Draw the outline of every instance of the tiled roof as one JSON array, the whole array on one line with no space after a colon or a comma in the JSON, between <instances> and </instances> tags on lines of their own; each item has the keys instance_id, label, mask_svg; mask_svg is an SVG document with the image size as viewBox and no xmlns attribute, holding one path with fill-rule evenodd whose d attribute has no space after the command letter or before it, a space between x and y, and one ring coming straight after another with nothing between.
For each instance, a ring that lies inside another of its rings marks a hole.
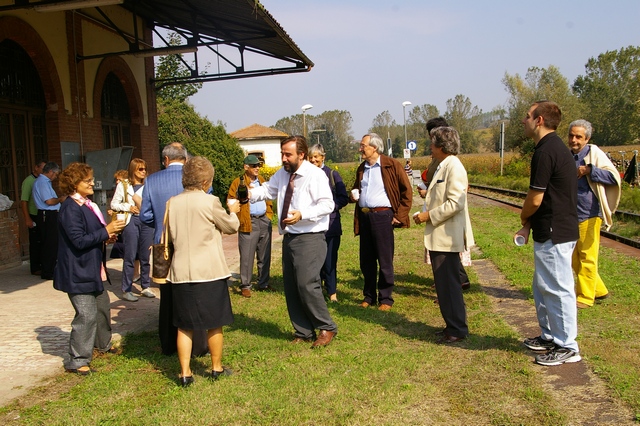
<instances>
[{"instance_id":1,"label":"tiled roof","mask_svg":"<svg viewBox=\"0 0 640 426\"><path fill-rule=\"evenodd\" d=\"M235 138L240 140L253 139L283 139L289 136L288 134L272 128L260 125L256 123L249 126L230 133L231 136Z\"/></svg>"}]
</instances>

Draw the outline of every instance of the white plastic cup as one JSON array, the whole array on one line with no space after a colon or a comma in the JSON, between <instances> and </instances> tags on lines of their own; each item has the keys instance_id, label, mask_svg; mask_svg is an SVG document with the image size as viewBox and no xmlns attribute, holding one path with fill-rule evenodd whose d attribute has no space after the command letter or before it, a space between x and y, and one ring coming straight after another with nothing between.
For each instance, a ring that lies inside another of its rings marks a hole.
<instances>
[{"instance_id":1,"label":"white plastic cup","mask_svg":"<svg viewBox=\"0 0 640 426\"><path fill-rule=\"evenodd\" d=\"M352 194L352 198L356 201L360 200L359 199L360 191L357 189L352 189L351 194Z\"/></svg>"},{"instance_id":2,"label":"white plastic cup","mask_svg":"<svg viewBox=\"0 0 640 426\"><path fill-rule=\"evenodd\" d=\"M124 221L126 217L127 216L123 213L120 213L116 214L116 219L119 221Z\"/></svg>"},{"instance_id":3,"label":"white plastic cup","mask_svg":"<svg viewBox=\"0 0 640 426\"><path fill-rule=\"evenodd\" d=\"M514 242L516 246L521 246L525 245L526 241L526 240L524 236L520 234L516 234L514 237Z\"/></svg>"},{"instance_id":4,"label":"white plastic cup","mask_svg":"<svg viewBox=\"0 0 640 426\"><path fill-rule=\"evenodd\" d=\"M414 213L413 216L414 217L415 217L421 213L418 211Z\"/></svg>"},{"instance_id":5,"label":"white plastic cup","mask_svg":"<svg viewBox=\"0 0 640 426\"><path fill-rule=\"evenodd\" d=\"M239 201L236 199L227 199L227 204L230 206L234 205L234 204Z\"/></svg>"}]
</instances>

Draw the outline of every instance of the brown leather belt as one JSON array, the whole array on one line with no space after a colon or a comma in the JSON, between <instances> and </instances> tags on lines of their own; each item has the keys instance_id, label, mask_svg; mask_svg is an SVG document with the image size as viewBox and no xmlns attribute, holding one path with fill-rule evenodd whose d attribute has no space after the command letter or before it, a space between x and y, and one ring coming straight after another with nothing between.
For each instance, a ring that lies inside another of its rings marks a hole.
<instances>
[{"instance_id":1,"label":"brown leather belt","mask_svg":"<svg viewBox=\"0 0 640 426\"><path fill-rule=\"evenodd\" d=\"M361 208L361 210L363 213L367 214L371 212L376 212L390 210L393 208L389 207L376 207L372 208L365 207Z\"/></svg>"}]
</instances>

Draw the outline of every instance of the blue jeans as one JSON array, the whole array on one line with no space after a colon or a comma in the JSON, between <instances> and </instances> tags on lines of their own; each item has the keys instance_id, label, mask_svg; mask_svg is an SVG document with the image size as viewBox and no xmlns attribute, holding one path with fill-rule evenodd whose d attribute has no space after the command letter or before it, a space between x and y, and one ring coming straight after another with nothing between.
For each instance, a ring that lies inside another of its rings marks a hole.
<instances>
[{"instance_id":1,"label":"blue jeans","mask_svg":"<svg viewBox=\"0 0 640 426\"><path fill-rule=\"evenodd\" d=\"M122 235L125 248L124 251L122 277L122 292L131 292L134 272L134 263L137 257L140 262L140 284L143 289L150 288L150 247L153 243L153 237L154 229L146 224L142 223L138 215L133 215L130 220L129 224L124 228Z\"/></svg>"},{"instance_id":2,"label":"blue jeans","mask_svg":"<svg viewBox=\"0 0 640 426\"><path fill-rule=\"evenodd\" d=\"M539 325L541 329L541 337L546 340L552 340L558 345L578 352L579 350L576 340L577 332L577 315L576 298L573 275L571 264L572 255L576 242L553 244L550 239L542 243L534 242L534 262L535 268L533 280L533 294Z\"/></svg>"}]
</instances>

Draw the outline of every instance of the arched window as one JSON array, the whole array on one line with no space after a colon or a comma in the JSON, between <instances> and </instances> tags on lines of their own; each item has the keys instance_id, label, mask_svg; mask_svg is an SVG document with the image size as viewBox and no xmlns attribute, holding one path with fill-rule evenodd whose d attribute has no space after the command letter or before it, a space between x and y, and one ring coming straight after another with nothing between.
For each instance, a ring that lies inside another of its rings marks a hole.
<instances>
[{"instance_id":1,"label":"arched window","mask_svg":"<svg viewBox=\"0 0 640 426\"><path fill-rule=\"evenodd\" d=\"M105 80L101 96L101 114L104 149L107 149L131 145L131 122L129 105L125 91L120 81L113 73L109 73Z\"/></svg>"},{"instance_id":2,"label":"arched window","mask_svg":"<svg viewBox=\"0 0 640 426\"><path fill-rule=\"evenodd\" d=\"M21 181L31 172L32 166L36 160L47 159L48 155L45 126L45 98L41 82L37 71L30 57L20 45L9 39L0 42L0 192L15 201L19 201Z\"/></svg>"}]
</instances>

